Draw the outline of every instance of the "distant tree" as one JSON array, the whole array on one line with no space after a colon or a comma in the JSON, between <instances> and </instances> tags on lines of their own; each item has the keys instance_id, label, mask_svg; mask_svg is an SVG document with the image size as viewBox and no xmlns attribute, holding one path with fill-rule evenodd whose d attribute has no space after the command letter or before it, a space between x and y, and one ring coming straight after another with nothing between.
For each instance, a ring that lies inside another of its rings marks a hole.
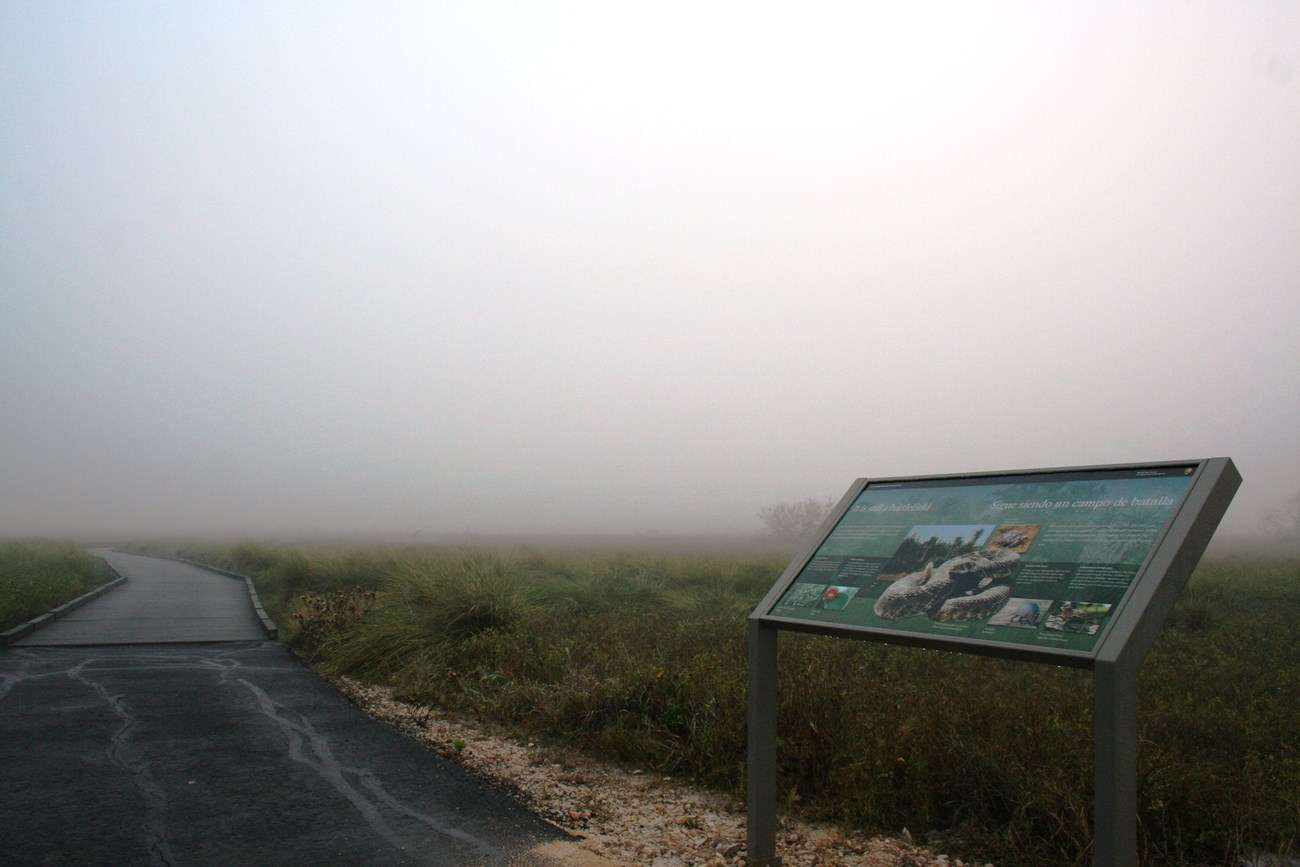
<instances>
[{"instance_id":1,"label":"distant tree","mask_svg":"<svg viewBox=\"0 0 1300 867\"><path fill-rule=\"evenodd\" d=\"M765 535L773 540L785 543L803 543L818 528L834 504L834 500L809 497L794 503L780 503L759 510L758 516L765 526Z\"/></svg>"},{"instance_id":2,"label":"distant tree","mask_svg":"<svg viewBox=\"0 0 1300 867\"><path fill-rule=\"evenodd\" d=\"M1265 527L1269 534L1289 538L1300 538L1300 494L1299 493L1283 505L1272 512L1266 520Z\"/></svg>"}]
</instances>

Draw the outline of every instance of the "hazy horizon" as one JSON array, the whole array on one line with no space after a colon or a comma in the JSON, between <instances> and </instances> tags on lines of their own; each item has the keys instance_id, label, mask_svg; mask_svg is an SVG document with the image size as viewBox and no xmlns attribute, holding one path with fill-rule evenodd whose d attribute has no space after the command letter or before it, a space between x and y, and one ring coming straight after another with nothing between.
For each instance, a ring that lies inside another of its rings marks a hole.
<instances>
[{"instance_id":1,"label":"hazy horizon","mask_svg":"<svg viewBox=\"0 0 1300 867\"><path fill-rule=\"evenodd\" d=\"M837 499L854 479L1232 456L1245 479L1224 529L1247 534L1299 491L1300 349L1300 4L1278 3L953 4L523 3L9 3L0 5L0 537L284 536L603 533L728 534L759 531L759 508L809 497Z\"/></svg>"}]
</instances>

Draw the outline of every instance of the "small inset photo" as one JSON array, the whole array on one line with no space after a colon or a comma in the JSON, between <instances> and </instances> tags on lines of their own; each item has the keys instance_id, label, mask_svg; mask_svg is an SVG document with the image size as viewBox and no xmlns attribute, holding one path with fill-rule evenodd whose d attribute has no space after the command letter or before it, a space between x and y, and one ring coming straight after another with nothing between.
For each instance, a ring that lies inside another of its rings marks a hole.
<instances>
[{"instance_id":1,"label":"small inset photo","mask_svg":"<svg viewBox=\"0 0 1300 867\"><path fill-rule=\"evenodd\" d=\"M779 604L784 606L795 607L810 607L821 600L823 594L827 589L828 585L822 584L796 583L787 592Z\"/></svg>"},{"instance_id":2,"label":"small inset photo","mask_svg":"<svg viewBox=\"0 0 1300 867\"><path fill-rule=\"evenodd\" d=\"M1020 554L1026 551L1043 528L1043 524L1006 524L998 526L989 541L989 547L1004 549Z\"/></svg>"},{"instance_id":3,"label":"small inset photo","mask_svg":"<svg viewBox=\"0 0 1300 867\"><path fill-rule=\"evenodd\" d=\"M1043 624L1043 618L1049 610L1053 600L1045 599L1034 599L1013 597L996 613L988 620L988 625L995 626L1036 629Z\"/></svg>"},{"instance_id":4,"label":"small inset photo","mask_svg":"<svg viewBox=\"0 0 1300 867\"><path fill-rule=\"evenodd\" d=\"M859 588L848 586L829 586L823 592L816 606L825 610L843 610L857 593Z\"/></svg>"},{"instance_id":5,"label":"small inset photo","mask_svg":"<svg viewBox=\"0 0 1300 867\"><path fill-rule=\"evenodd\" d=\"M1047 630L1086 635L1095 635L1113 606L1109 603L1077 601L1062 601L1052 605L1044 625Z\"/></svg>"},{"instance_id":6,"label":"small inset photo","mask_svg":"<svg viewBox=\"0 0 1300 867\"><path fill-rule=\"evenodd\" d=\"M997 525L915 525L902 541L891 558L881 566L876 580L894 580L899 577L925 568L927 563L938 564L970 553L987 544Z\"/></svg>"}]
</instances>

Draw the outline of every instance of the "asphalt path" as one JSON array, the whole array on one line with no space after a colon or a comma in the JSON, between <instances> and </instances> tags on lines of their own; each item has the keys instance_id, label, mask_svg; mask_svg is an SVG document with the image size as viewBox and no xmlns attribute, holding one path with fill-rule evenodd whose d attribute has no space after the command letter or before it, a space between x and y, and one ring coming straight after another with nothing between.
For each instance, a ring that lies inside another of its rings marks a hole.
<instances>
[{"instance_id":1,"label":"asphalt path","mask_svg":"<svg viewBox=\"0 0 1300 867\"><path fill-rule=\"evenodd\" d=\"M94 600L77 616L85 631L105 643L79 643L76 634L61 635L55 647L27 642L0 652L0 865L321 865L325 864L548 865L578 862L566 854L568 837L455 762L441 757L353 707L331 685L303 667L279 642L224 637L182 644L174 637L188 628L169 602L162 613L138 607L134 633L112 605L96 614ZM192 574L158 560L139 573L192 582L194 598L213 599L196 585L221 581L242 589L242 582L197 570ZM197 615L207 635L233 635L245 627L205 606ZM136 558L114 555L114 565L137 582ZM232 598L252 611L246 594Z\"/></svg>"}]
</instances>

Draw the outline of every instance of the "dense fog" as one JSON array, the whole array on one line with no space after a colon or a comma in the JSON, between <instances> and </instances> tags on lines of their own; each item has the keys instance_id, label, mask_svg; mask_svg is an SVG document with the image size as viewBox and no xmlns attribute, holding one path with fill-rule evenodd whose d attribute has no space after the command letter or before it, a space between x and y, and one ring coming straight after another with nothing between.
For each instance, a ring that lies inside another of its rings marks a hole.
<instances>
[{"instance_id":1,"label":"dense fog","mask_svg":"<svg viewBox=\"0 0 1300 867\"><path fill-rule=\"evenodd\" d=\"M1242 3L947 4L559 3L5 3L0 11L0 535L334 535L758 533L765 505L840 495L855 478L1231 456L1246 479L1225 526L1250 533L1300 490L1296 444L1300 410L1300 4Z\"/></svg>"}]
</instances>

